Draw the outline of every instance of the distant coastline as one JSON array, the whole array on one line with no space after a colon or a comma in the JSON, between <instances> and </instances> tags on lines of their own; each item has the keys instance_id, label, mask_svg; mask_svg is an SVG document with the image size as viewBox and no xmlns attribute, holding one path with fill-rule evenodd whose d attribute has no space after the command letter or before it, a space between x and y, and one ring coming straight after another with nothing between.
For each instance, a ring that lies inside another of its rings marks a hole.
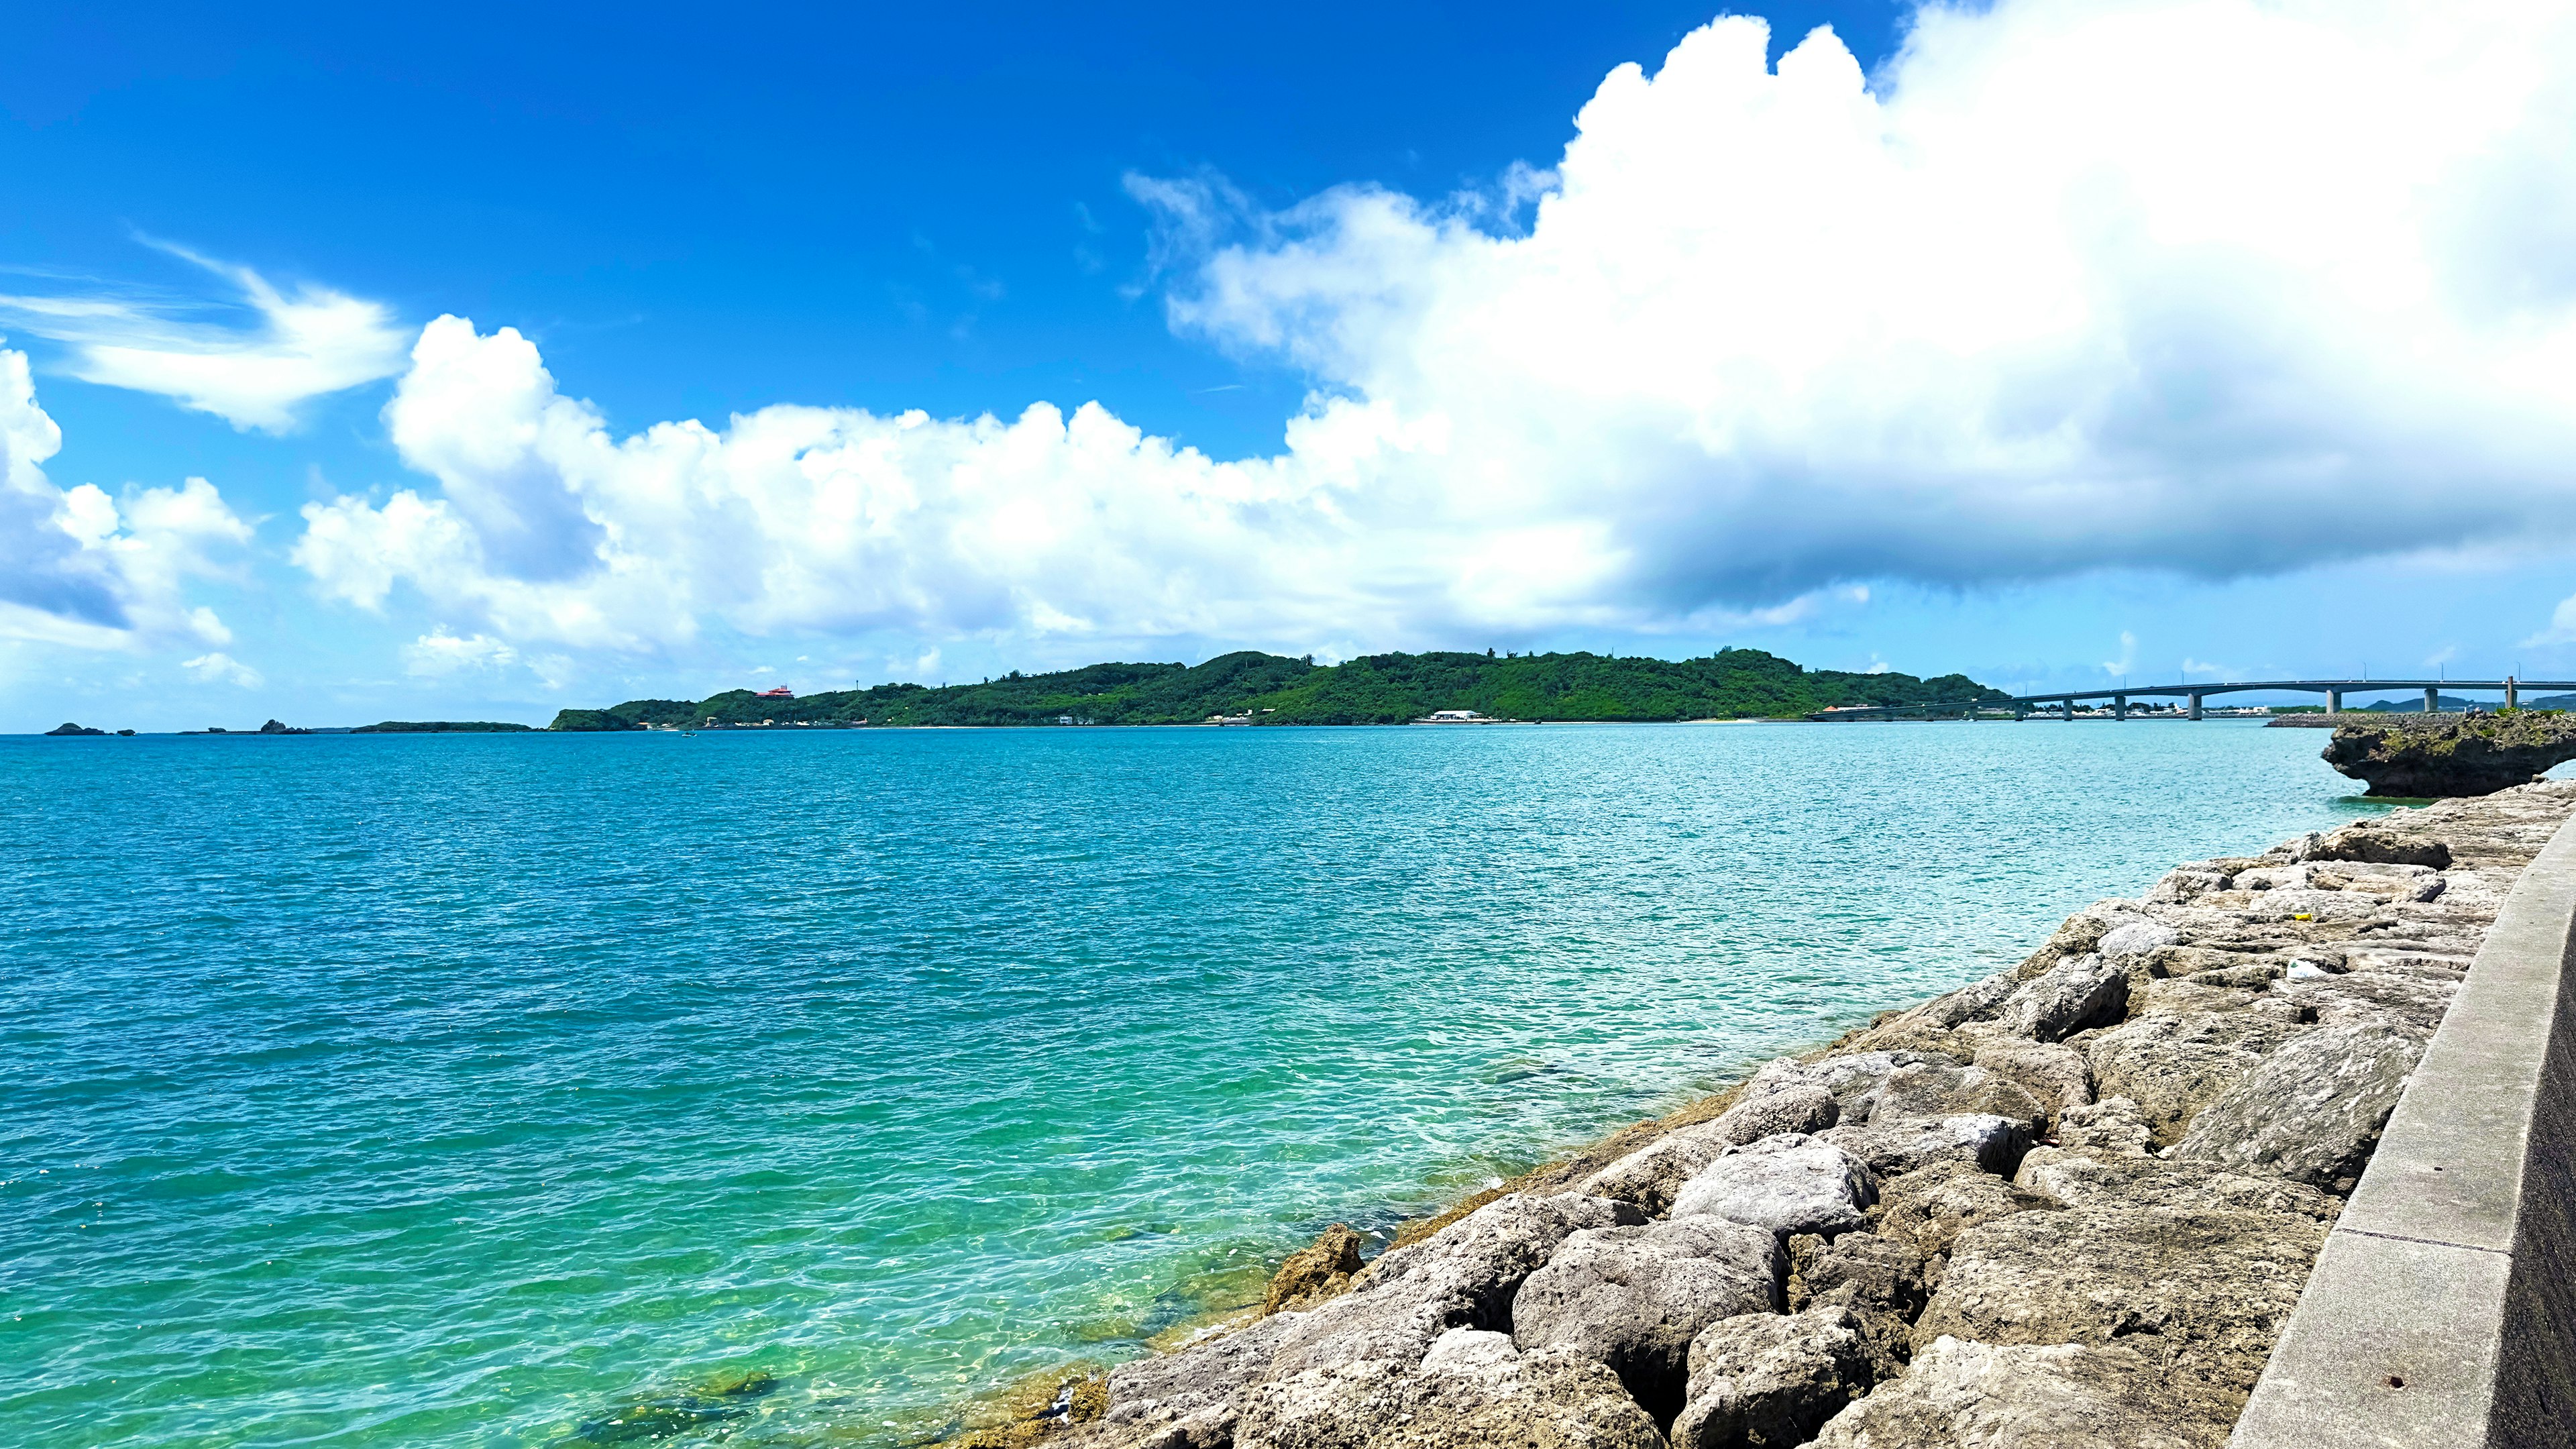
<instances>
[{"instance_id":1,"label":"distant coastline","mask_svg":"<svg viewBox=\"0 0 2576 1449\"><path fill-rule=\"evenodd\" d=\"M799 696L783 689L726 691L698 701L641 698L603 709L564 709L548 728L562 732L608 732L652 729L1206 725L1392 725L1469 715L1473 722L1668 722L1802 717L1830 706L1907 706L1971 698L2003 700L2006 694L1956 674L1927 679L1900 673L1810 670L1761 650L1731 649L1684 661L1589 654L1383 654L1332 665L1248 651L1225 655L1199 665L1112 663L956 685L891 684Z\"/></svg>"}]
</instances>

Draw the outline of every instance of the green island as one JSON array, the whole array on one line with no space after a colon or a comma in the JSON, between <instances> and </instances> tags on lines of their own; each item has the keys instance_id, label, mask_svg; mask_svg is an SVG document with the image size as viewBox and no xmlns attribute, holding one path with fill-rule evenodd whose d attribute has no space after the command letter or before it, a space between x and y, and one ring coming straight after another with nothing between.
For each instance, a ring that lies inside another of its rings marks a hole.
<instances>
[{"instance_id":1,"label":"green island","mask_svg":"<svg viewBox=\"0 0 2576 1449\"><path fill-rule=\"evenodd\" d=\"M521 723L482 721L384 721L377 724L353 727L350 733L501 733L530 731L533 727Z\"/></svg>"},{"instance_id":2,"label":"green island","mask_svg":"<svg viewBox=\"0 0 2576 1449\"><path fill-rule=\"evenodd\" d=\"M1215 720L1260 725L1359 725L1408 723L1445 711L1468 711L1488 719L1563 722L1664 722L1701 719L1794 718L1832 706L1903 706L2009 697L1956 673L1927 679L1900 673L1810 670L1759 649L1726 649L1709 656L1681 661L1584 653L1508 655L1462 653L1380 654L1331 665L1246 650L1190 666L1171 663L1110 663L940 687L899 683L795 697L736 689L698 701L637 699L606 709L563 709L549 727L556 731L609 731L678 727L929 727L1200 724Z\"/></svg>"}]
</instances>

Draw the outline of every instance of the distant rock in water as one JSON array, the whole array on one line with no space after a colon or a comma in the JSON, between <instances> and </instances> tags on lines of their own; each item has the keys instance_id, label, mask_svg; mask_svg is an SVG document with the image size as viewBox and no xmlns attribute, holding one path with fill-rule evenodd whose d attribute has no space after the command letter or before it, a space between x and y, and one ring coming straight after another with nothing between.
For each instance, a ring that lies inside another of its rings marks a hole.
<instances>
[{"instance_id":1,"label":"distant rock in water","mask_svg":"<svg viewBox=\"0 0 2576 1449\"><path fill-rule=\"evenodd\" d=\"M84 727L72 722L65 722L56 728L45 732L48 737L102 736L108 733L104 729L90 727Z\"/></svg>"},{"instance_id":2,"label":"distant rock in water","mask_svg":"<svg viewBox=\"0 0 2576 1449\"><path fill-rule=\"evenodd\" d=\"M2369 782L2368 795L2423 798L2479 796L2531 782L2552 766L2576 758L2576 718L2558 712L2515 711L2473 716L2395 716L2384 722L2341 724L2320 756L2342 774Z\"/></svg>"},{"instance_id":3,"label":"distant rock in water","mask_svg":"<svg viewBox=\"0 0 2576 1449\"><path fill-rule=\"evenodd\" d=\"M310 730L290 727L273 718L264 723L258 732L263 735L293 735L310 734Z\"/></svg>"}]
</instances>

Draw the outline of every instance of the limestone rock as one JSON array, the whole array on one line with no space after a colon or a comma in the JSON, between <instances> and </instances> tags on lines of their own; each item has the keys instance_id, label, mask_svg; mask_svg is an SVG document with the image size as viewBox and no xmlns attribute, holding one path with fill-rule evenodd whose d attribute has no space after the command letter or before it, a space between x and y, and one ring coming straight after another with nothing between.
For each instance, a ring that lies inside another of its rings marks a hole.
<instances>
[{"instance_id":1,"label":"limestone rock","mask_svg":"<svg viewBox=\"0 0 2576 1449\"><path fill-rule=\"evenodd\" d=\"M2424 1048L2419 1041L2376 1024L2322 1026L2291 1040L2257 1065L2221 1098L2200 1113L2170 1155L2171 1159L2274 1174L2316 1186L2348 1191L2360 1173Z\"/></svg>"},{"instance_id":2,"label":"limestone rock","mask_svg":"<svg viewBox=\"0 0 2576 1449\"><path fill-rule=\"evenodd\" d=\"M2153 1134L2138 1103L2128 1097L2105 1097L2088 1106L2068 1109L2058 1120L2057 1142L2061 1147L2097 1149L2105 1153L2130 1156L2145 1156L2152 1145Z\"/></svg>"},{"instance_id":3,"label":"limestone rock","mask_svg":"<svg viewBox=\"0 0 2576 1449\"><path fill-rule=\"evenodd\" d=\"M2020 1213L2056 1209L2058 1202L1967 1164L1953 1161L1938 1163L1886 1180L1882 1185L1879 1236L1910 1245L1927 1258L1947 1255L1960 1234L1976 1226Z\"/></svg>"},{"instance_id":4,"label":"limestone rock","mask_svg":"<svg viewBox=\"0 0 2576 1449\"><path fill-rule=\"evenodd\" d=\"M1417 1364L1433 1339L1450 1328L1507 1329L1512 1299L1528 1275L1543 1265L1565 1238L1582 1229L1640 1224L1644 1217L1633 1205L1571 1194L1551 1197L1511 1194L1493 1201L1424 1241L1385 1252L1358 1277L1350 1291L1306 1313L1264 1320L1290 1323L1273 1356L1273 1369L1283 1373L1375 1359L1409 1366Z\"/></svg>"},{"instance_id":5,"label":"limestone rock","mask_svg":"<svg viewBox=\"0 0 2576 1449\"><path fill-rule=\"evenodd\" d=\"M2126 965L2095 953L2067 960L2021 986L2003 1008L1997 1020L2009 1034L2052 1042L2086 1027L2118 1019L2128 1000L2129 980Z\"/></svg>"},{"instance_id":6,"label":"limestone rock","mask_svg":"<svg viewBox=\"0 0 2576 1449\"><path fill-rule=\"evenodd\" d=\"M2014 1037L1994 1037L1978 1045L1973 1065L2020 1087L2047 1109L2051 1123L2066 1109L2084 1106L2095 1100L2089 1068L2081 1052L2060 1043L2042 1043Z\"/></svg>"},{"instance_id":7,"label":"limestone rock","mask_svg":"<svg viewBox=\"0 0 2576 1449\"><path fill-rule=\"evenodd\" d=\"M1230 1425L1232 1399L1246 1386L1267 1374L1272 1356L1295 1329L1302 1315L1288 1313L1262 1319L1237 1331L1206 1338L1175 1351L1121 1365L1109 1375L1107 1423L1131 1429L1170 1423L1221 1407Z\"/></svg>"},{"instance_id":8,"label":"limestone rock","mask_svg":"<svg viewBox=\"0 0 2576 1449\"><path fill-rule=\"evenodd\" d=\"M1682 1186L1671 1211L1674 1219L1713 1216L1766 1229L1783 1239L1793 1233L1839 1234L1862 1226L1864 1209L1875 1200L1876 1180L1869 1167L1833 1144L1800 1134L1766 1138L1730 1151Z\"/></svg>"},{"instance_id":9,"label":"limestone rock","mask_svg":"<svg viewBox=\"0 0 2576 1449\"><path fill-rule=\"evenodd\" d=\"M1444 1332L1427 1351L1420 1367L1427 1372L1483 1371L1502 1367L1518 1356L1519 1350L1510 1334L1495 1331L1458 1328Z\"/></svg>"},{"instance_id":10,"label":"limestone rock","mask_svg":"<svg viewBox=\"0 0 2576 1449\"><path fill-rule=\"evenodd\" d=\"M1831 1091L1819 1085L1803 1084L1747 1098L1715 1120L1717 1131L1730 1145L1747 1145L1766 1137L1784 1134L1812 1134L1834 1127L1840 1115L1840 1104Z\"/></svg>"},{"instance_id":11,"label":"limestone rock","mask_svg":"<svg viewBox=\"0 0 2576 1449\"><path fill-rule=\"evenodd\" d=\"M1790 1248L1793 1264L1789 1307L1798 1312L1820 1307L1847 1308L1855 1315L1875 1381L1884 1381L1902 1373L1911 1351L1911 1322L1921 1311L1928 1290L1926 1258L1909 1243L1865 1232L1847 1234L1830 1242L1811 1234L1792 1237Z\"/></svg>"},{"instance_id":12,"label":"limestone rock","mask_svg":"<svg viewBox=\"0 0 2576 1449\"><path fill-rule=\"evenodd\" d=\"M1875 1120L1865 1126L1837 1128L1820 1135L1816 1140L1837 1147L1863 1162L1875 1173L1889 1175L1911 1172L1936 1162L1957 1161L1987 1172L2008 1175L2031 1144L2031 1134L2025 1124L1989 1114L1962 1114L1935 1119Z\"/></svg>"},{"instance_id":13,"label":"limestone rock","mask_svg":"<svg viewBox=\"0 0 2576 1449\"><path fill-rule=\"evenodd\" d=\"M2234 1413L2222 1406L2176 1397L2148 1357L2122 1346L2000 1346L1941 1337L1920 1350L1906 1375L1849 1407L1825 1425L1813 1442L1817 1449L2221 1449L2232 1426Z\"/></svg>"},{"instance_id":14,"label":"limestone rock","mask_svg":"<svg viewBox=\"0 0 2576 1449\"><path fill-rule=\"evenodd\" d=\"M2410 832L2393 831L2373 821L2357 821L2328 834L2308 836L2295 851L2300 859L2424 866L2441 871L2453 863L2449 846L2441 840Z\"/></svg>"},{"instance_id":15,"label":"limestone rock","mask_svg":"<svg viewBox=\"0 0 2576 1449\"><path fill-rule=\"evenodd\" d=\"M2113 899L2102 901L2066 919L2040 948L2025 959L2013 973L2017 980L2026 982L2037 977L2065 961L2094 953L2103 934L2137 917L2133 902Z\"/></svg>"},{"instance_id":16,"label":"limestone rock","mask_svg":"<svg viewBox=\"0 0 2576 1449\"><path fill-rule=\"evenodd\" d=\"M1830 1241L1806 1234L1792 1239L1790 1247L1795 1269L1789 1305L1794 1312L1816 1306L1842 1306L1858 1312L1884 1314L1911 1322L1925 1302L1924 1254L1910 1242L1873 1233L1854 1232Z\"/></svg>"},{"instance_id":17,"label":"limestone rock","mask_svg":"<svg viewBox=\"0 0 2576 1449\"><path fill-rule=\"evenodd\" d=\"M1882 1085L1872 1110L1872 1123L1966 1115L1994 1115L2013 1121L2036 1133L2052 1115L2046 1106L2014 1082L1979 1067L1949 1067L1919 1064L1896 1068ZM1834 1125L1829 1121L1813 1131L1821 1131Z\"/></svg>"},{"instance_id":18,"label":"limestone rock","mask_svg":"<svg viewBox=\"0 0 2576 1449\"><path fill-rule=\"evenodd\" d=\"M1714 1120L1676 1130L1621 1158L1583 1180L1575 1190L1581 1194L1631 1203L1649 1217L1666 1215L1681 1185L1716 1160L1733 1142Z\"/></svg>"},{"instance_id":19,"label":"limestone rock","mask_svg":"<svg viewBox=\"0 0 2576 1449\"><path fill-rule=\"evenodd\" d=\"M1945 1334L1990 1344L2124 1343L2151 1356L2172 1382L2197 1384L2240 1405L2250 1391L2323 1243L2327 1225L2304 1215L2184 1208L2118 1207L2015 1214L1971 1227L1956 1238L1945 1275L1914 1329L1918 1348Z\"/></svg>"},{"instance_id":20,"label":"limestone rock","mask_svg":"<svg viewBox=\"0 0 2576 1449\"><path fill-rule=\"evenodd\" d=\"M1265 1289L1264 1315L1308 1306L1343 1291L1362 1267L1361 1237L1345 1224L1333 1224L1308 1247L1288 1256Z\"/></svg>"},{"instance_id":21,"label":"limestone rock","mask_svg":"<svg viewBox=\"0 0 2576 1449\"><path fill-rule=\"evenodd\" d=\"M1840 1124L1866 1122L1878 1090L1890 1073L1901 1066L1928 1063L1939 1065L1964 1065L1964 1057L1904 1050L1875 1050L1842 1054L1804 1063L1785 1057L1766 1064L1747 1086L1748 1101L1753 1096L1780 1092L1795 1086L1820 1086L1837 1100Z\"/></svg>"},{"instance_id":22,"label":"limestone rock","mask_svg":"<svg viewBox=\"0 0 2576 1449\"><path fill-rule=\"evenodd\" d=\"M1986 1019L1994 1015L2020 983L2014 971L2005 971L1945 994L1908 1014L1940 1028L1954 1028L1964 1023Z\"/></svg>"},{"instance_id":23,"label":"limestone rock","mask_svg":"<svg viewBox=\"0 0 2576 1449\"><path fill-rule=\"evenodd\" d=\"M1671 1449L1737 1449L1741 1446L1786 1446L1806 1443L1821 1424L1870 1388L1874 1376L1856 1317L1846 1309L1829 1306L1790 1316L1754 1315L1721 1320L1700 1334L1689 1350L1688 1401L1672 1425Z\"/></svg>"},{"instance_id":24,"label":"limestone rock","mask_svg":"<svg viewBox=\"0 0 2576 1449\"><path fill-rule=\"evenodd\" d=\"M1649 1412L1662 1421L1681 1407L1689 1346L1702 1329L1723 1317L1777 1312L1783 1305L1786 1256L1773 1232L1721 1218L1689 1217L1641 1226L1580 1231L1568 1237L1545 1266L1530 1275L1513 1300L1512 1341L1525 1352L1553 1346L1568 1347L1610 1368Z\"/></svg>"},{"instance_id":25,"label":"limestone rock","mask_svg":"<svg viewBox=\"0 0 2576 1449\"><path fill-rule=\"evenodd\" d=\"M2065 1146L2034 1148L2014 1177L2015 1185L2070 1208L2119 1207L2224 1208L2266 1213L2289 1213L2331 1223L2340 1211L2340 1200L2316 1188L2270 1175L2251 1176L2119 1150Z\"/></svg>"},{"instance_id":26,"label":"limestone rock","mask_svg":"<svg viewBox=\"0 0 2576 1449\"><path fill-rule=\"evenodd\" d=\"M1235 1449L1665 1449L1653 1419L1630 1398L1611 1371L1568 1348L1504 1355L1489 1339L1455 1345L1438 1343L1415 1368L1374 1360L1303 1371L1254 1387L1245 1394L1232 1442Z\"/></svg>"},{"instance_id":27,"label":"limestone rock","mask_svg":"<svg viewBox=\"0 0 2576 1449\"><path fill-rule=\"evenodd\" d=\"M2394 1024L2399 1032L2429 1039L2457 994L2458 982L2414 973L2356 969L2342 973L2307 977L2283 994L2314 1011L2322 1026L2361 1025L2385 1030Z\"/></svg>"},{"instance_id":28,"label":"limestone rock","mask_svg":"<svg viewBox=\"0 0 2576 1449\"><path fill-rule=\"evenodd\" d=\"M2229 1089L2267 1053L2288 1037L2295 1028L2276 1019L2239 1011L2145 1015L2102 1033L2083 1047L2099 1095L2130 1098L2159 1146L2178 1140L2194 1115Z\"/></svg>"},{"instance_id":29,"label":"limestone rock","mask_svg":"<svg viewBox=\"0 0 2576 1449\"><path fill-rule=\"evenodd\" d=\"M2341 774L2367 781L2372 796L2452 797L2485 795L2533 781L2552 766L2576 758L2576 717L2520 711L2509 715L2392 717L2386 722L2340 724L2320 756Z\"/></svg>"},{"instance_id":30,"label":"limestone rock","mask_svg":"<svg viewBox=\"0 0 2576 1449\"><path fill-rule=\"evenodd\" d=\"M2125 964L2132 958L2142 957L2160 948L2176 944L2180 935L2171 925L2151 920L2138 920L2117 927L2105 933L2098 942L2096 952L2107 959Z\"/></svg>"}]
</instances>

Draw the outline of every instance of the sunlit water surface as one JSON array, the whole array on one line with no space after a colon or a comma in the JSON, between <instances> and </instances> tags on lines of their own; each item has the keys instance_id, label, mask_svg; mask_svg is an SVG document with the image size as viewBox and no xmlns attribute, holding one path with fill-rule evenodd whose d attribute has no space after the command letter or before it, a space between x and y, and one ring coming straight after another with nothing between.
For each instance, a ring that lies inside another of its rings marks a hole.
<instances>
[{"instance_id":1,"label":"sunlit water surface","mask_svg":"<svg viewBox=\"0 0 2576 1449\"><path fill-rule=\"evenodd\" d=\"M0 1146L0 1443L11 1445L558 1445L669 1431L674 1443L881 1445L941 1432L960 1396L1065 1359L1132 1356L1151 1333L1257 1291L1259 1269L1333 1219L1375 1226L2028 951L2072 907L2143 888L2176 859L2253 849L2365 810L2316 758L2320 734L2227 723L777 733L625 736L0 739L0 1045L8 1070ZM711 1392L757 1370L769 1393Z\"/></svg>"}]
</instances>

